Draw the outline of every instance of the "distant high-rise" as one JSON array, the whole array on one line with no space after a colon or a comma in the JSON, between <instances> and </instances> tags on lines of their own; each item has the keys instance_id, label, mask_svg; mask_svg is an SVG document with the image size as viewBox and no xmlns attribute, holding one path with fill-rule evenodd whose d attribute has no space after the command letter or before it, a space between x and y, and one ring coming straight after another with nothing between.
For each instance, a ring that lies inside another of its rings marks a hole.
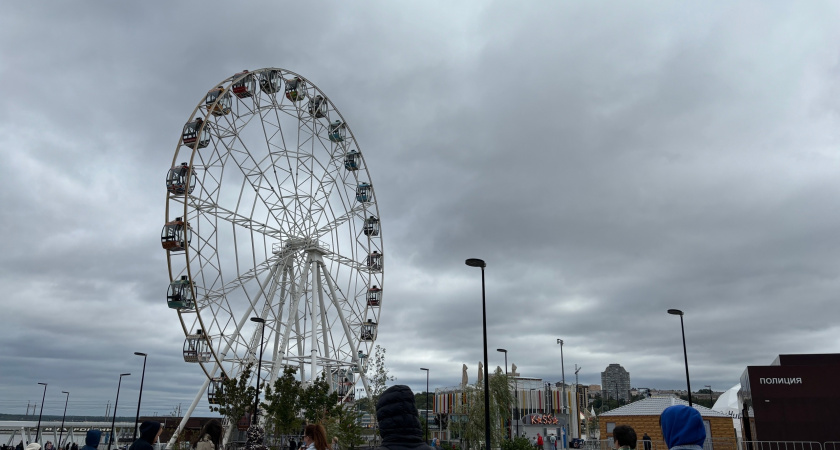
<instances>
[{"instance_id":1,"label":"distant high-rise","mask_svg":"<svg viewBox=\"0 0 840 450\"><path fill-rule=\"evenodd\" d=\"M609 399L611 398L628 401L630 400L630 390L631 386L629 373L619 364L610 364L601 375L602 398Z\"/></svg>"}]
</instances>

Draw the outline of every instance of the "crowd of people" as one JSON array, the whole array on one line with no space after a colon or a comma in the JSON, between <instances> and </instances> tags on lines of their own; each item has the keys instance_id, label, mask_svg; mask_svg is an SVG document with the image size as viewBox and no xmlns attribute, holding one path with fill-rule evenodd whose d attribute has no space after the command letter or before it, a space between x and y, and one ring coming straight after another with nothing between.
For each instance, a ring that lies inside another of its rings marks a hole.
<instances>
[{"instance_id":1,"label":"crowd of people","mask_svg":"<svg viewBox=\"0 0 840 450\"><path fill-rule=\"evenodd\" d=\"M376 406L376 416L382 441L378 450L432 450L440 447L436 438L431 441L431 445L426 444L414 398L414 394L408 386L398 385L388 388L380 397ZM690 450L702 450L706 437L705 429L701 415L696 409L681 404L667 407L660 416L660 425L665 443L669 449ZM340 450L337 437L328 441L325 429L320 423L305 425L300 442L293 437L289 439L288 450ZM222 450L224 429L220 421L212 419L205 423L191 446L193 450ZM157 450L163 426L157 421L144 421L139 428L139 438L132 443L128 450ZM618 425L612 431L615 450L636 450L638 438L634 429L627 425ZM102 435L100 430L92 429L87 432L84 446L79 449L75 444L66 449L57 448L48 440L43 450L98 450ZM256 424L249 427L246 434L245 450L266 450L264 429ZM0 450L42 450L40 444L21 442L17 446L1 445ZM538 434L530 440L535 449L544 450L545 439ZM651 438L645 433L642 441L645 450L651 450ZM550 433L548 440L553 450L557 449L557 437Z\"/></svg>"}]
</instances>

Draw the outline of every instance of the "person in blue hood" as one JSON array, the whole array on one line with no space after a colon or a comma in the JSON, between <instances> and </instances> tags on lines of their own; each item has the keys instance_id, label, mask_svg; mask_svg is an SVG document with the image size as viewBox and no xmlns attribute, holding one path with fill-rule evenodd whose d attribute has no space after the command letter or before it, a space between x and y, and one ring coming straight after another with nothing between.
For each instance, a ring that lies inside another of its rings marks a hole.
<instances>
[{"instance_id":1,"label":"person in blue hood","mask_svg":"<svg viewBox=\"0 0 840 450\"><path fill-rule=\"evenodd\" d=\"M701 414L694 408L683 405L674 405L665 409L660 416L660 425L665 443L670 450L678 449L693 450L702 450L706 436L705 428Z\"/></svg>"},{"instance_id":2,"label":"person in blue hood","mask_svg":"<svg viewBox=\"0 0 840 450\"><path fill-rule=\"evenodd\" d=\"M102 433L101 430L96 429L92 429L87 431L85 442L85 446L82 447L81 450L96 450L100 442Z\"/></svg>"}]
</instances>

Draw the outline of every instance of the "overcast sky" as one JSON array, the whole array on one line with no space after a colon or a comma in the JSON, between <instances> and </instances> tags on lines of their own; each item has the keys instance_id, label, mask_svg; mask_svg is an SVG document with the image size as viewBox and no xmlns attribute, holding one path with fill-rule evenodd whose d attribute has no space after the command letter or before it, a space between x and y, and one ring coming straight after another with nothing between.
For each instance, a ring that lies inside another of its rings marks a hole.
<instances>
[{"instance_id":1,"label":"overcast sky","mask_svg":"<svg viewBox=\"0 0 840 450\"><path fill-rule=\"evenodd\" d=\"M834 2L731 1L727 2L201 2L0 2L0 194L2 198L0 270L0 412L23 413L28 402L41 402L41 382L49 383L45 414L61 414L65 390L71 392L69 414L103 413L115 394L119 372L133 373L123 384L120 413L135 409L142 361L134 351L149 352L142 414L166 414L192 400L204 374L181 358L183 335L177 317L164 300L168 277L165 255L157 241L165 215L163 181L184 123L207 90L241 69L279 67L303 74L328 95L352 127L376 189L387 259L387 286L377 343L387 348L387 365L399 383L425 390L424 366L430 368L431 387L455 386L466 363L473 382L482 353L480 271L464 266L466 257L485 258L490 366L504 365L502 346L523 375L557 382L561 376L559 338L563 338L567 381L579 365L581 383L600 383L600 374L610 362L623 365L635 387L683 388L685 384L679 318L665 313L668 308L683 309L692 387L725 390L736 383L747 365L768 365L778 354L840 352L840 164L840 6Z\"/></svg>"}]
</instances>

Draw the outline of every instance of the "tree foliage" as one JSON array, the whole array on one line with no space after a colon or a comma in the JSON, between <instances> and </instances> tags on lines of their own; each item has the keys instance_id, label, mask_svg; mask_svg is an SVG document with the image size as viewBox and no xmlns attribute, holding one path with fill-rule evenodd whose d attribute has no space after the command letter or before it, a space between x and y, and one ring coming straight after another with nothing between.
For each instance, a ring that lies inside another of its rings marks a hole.
<instances>
[{"instance_id":1,"label":"tree foliage","mask_svg":"<svg viewBox=\"0 0 840 450\"><path fill-rule=\"evenodd\" d=\"M300 382L295 377L298 368L290 367L285 367L282 376L276 379L273 386L266 386L265 399L261 406L265 409L267 429L272 431L276 435L297 434L302 426L302 422L299 416L301 395L303 391Z\"/></svg>"},{"instance_id":2,"label":"tree foliage","mask_svg":"<svg viewBox=\"0 0 840 450\"><path fill-rule=\"evenodd\" d=\"M221 382L222 386L221 390L216 392L216 398L219 404L210 404L210 410L214 412L218 412L226 418L231 423L236 423L248 412L252 410L256 397L257 392L256 387L249 385L249 380L251 376L253 368L253 363L249 363L244 369L237 378L226 378Z\"/></svg>"},{"instance_id":3,"label":"tree foliage","mask_svg":"<svg viewBox=\"0 0 840 450\"><path fill-rule=\"evenodd\" d=\"M395 377L391 376L385 364L385 359L386 349L378 345L375 348L373 364L368 366L368 376L370 392L370 396L369 411L372 415L374 419L375 429L375 435L379 436L378 424L375 419L376 415L375 409L380 396L387 388L388 382L395 380Z\"/></svg>"},{"instance_id":4,"label":"tree foliage","mask_svg":"<svg viewBox=\"0 0 840 450\"><path fill-rule=\"evenodd\" d=\"M463 402L456 402L454 410L459 416L456 420L450 420L450 428L454 428L464 441L464 448L478 447L485 441L485 424L484 383L476 383L466 387L466 391L461 396L467 400ZM506 427L500 425L510 416L510 408L513 402L513 396L509 387L509 377L498 368L488 381L490 393L491 448L499 448L502 444L503 438L507 433Z\"/></svg>"},{"instance_id":5,"label":"tree foliage","mask_svg":"<svg viewBox=\"0 0 840 450\"><path fill-rule=\"evenodd\" d=\"M361 413L349 404L344 404L334 409L332 414L326 419L324 423L328 436L337 437L339 446L341 450L353 450L365 442L362 438L362 433L363 429L360 424Z\"/></svg>"},{"instance_id":6,"label":"tree foliage","mask_svg":"<svg viewBox=\"0 0 840 450\"><path fill-rule=\"evenodd\" d=\"M300 397L300 405L303 412L303 416L307 423L319 423L332 414L338 407L338 395L334 392L330 392L330 386L326 378L326 374L322 372L321 376L306 386L303 390Z\"/></svg>"}]
</instances>

